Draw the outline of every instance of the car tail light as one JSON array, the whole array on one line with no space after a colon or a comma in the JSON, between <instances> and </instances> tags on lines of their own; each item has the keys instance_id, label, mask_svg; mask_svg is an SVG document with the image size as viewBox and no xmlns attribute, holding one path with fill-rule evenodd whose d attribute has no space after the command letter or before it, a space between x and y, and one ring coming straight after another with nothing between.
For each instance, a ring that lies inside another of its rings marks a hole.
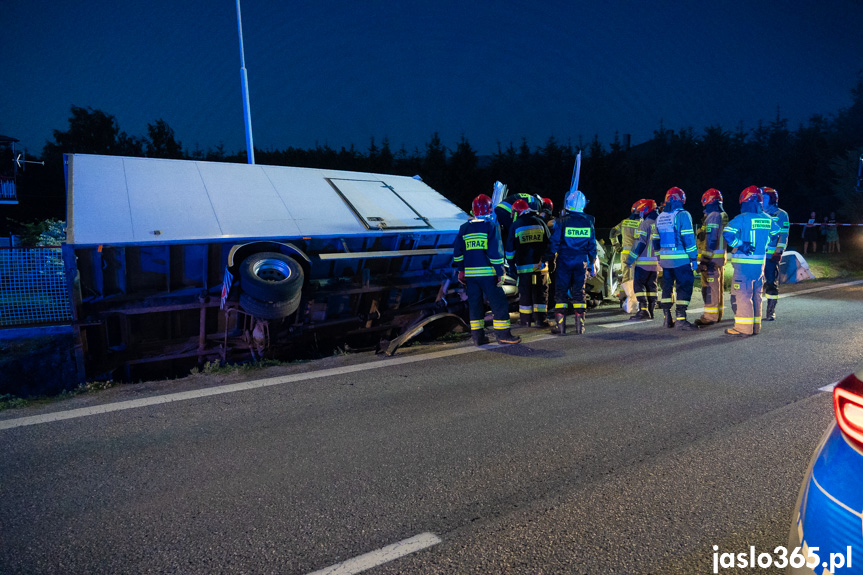
<instances>
[{"instance_id":1,"label":"car tail light","mask_svg":"<svg viewBox=\"0 0 863 575\"><path fill-rule=\"evenodd\" d=\"M858 377L863 376L863 369L856 374L852 374L846 377L837 384L833 393L835 416L843 433L860 447L863 447L863 381Z\"/></svg>"}]
</instances>

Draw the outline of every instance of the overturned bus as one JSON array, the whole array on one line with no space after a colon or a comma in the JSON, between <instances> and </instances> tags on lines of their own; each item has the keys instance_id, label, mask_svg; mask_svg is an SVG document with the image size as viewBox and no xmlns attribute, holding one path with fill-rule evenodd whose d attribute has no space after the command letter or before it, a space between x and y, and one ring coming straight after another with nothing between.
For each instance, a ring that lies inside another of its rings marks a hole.
<instances>
[{"instance_id":1,"label":"overturned bus","mask_svg":"<svg viewBox=\"0 0 863 575\"><path fill-rule=\"evenodd\" d=\"M74 315L73 326L88 379L110 378L128 380L179 375L206 361L239 362L267 357L289 360L334 337L355 347L376 346L391 351L401 337L463 325L464 297L452 279L452 241L468 215L418 178L332 170L194 161L70 154L65 157L67 192L67 241L63 251Z\"/></svg>"}]
</instances>

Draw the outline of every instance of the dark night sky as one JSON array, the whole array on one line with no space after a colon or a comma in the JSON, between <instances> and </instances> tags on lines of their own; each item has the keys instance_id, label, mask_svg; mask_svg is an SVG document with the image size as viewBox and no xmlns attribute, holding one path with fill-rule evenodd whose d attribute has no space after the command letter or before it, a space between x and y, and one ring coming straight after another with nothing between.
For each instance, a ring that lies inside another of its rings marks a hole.
<instances>
[{"instance_id":1,"label":"dark night sky","mask_svg":"<svg viewBox=\"0 0 863 575\"><path fill-rule=\"evenodd\" d=\"M816 113L831 114L850 105L850 92L863 65L863 3L858 0L815 0L808 2L454 2L285 2L242 0L243 24L255 146L260 149L307 148L319 143L367 150L370 138L388 138L393 149L422 147L436 130L451 149L463 134L482 155L525 137L533 148L550 138L587 144L596 133L606 145L618 133L631 133L633 144L649 139L662 120L667 129L720 125L728 131L774 119L778 107L793 129ZM0 53L4 54L0 110L0 133L21 139L31 154L38 154L55 129L67 130L71 105L100 109L117 118L121 131L144 137L148 123L164 118L187 150L224 145L227 152L245 150L235 0L94 0L86 3L33 0L0 0Z\"/></svg>"}]
</instances>

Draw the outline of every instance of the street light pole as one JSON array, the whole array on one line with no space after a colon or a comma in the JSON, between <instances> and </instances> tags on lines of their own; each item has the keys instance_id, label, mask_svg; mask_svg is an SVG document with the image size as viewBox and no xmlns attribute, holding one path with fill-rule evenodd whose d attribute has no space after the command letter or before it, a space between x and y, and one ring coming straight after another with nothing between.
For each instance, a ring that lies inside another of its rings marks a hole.
<instances>
[{"instance_id":1,"label":"street light pole","mask_svg":"<svg viewBox=\"0 0 863 575\"><path fill-rule=\"evenodd\" d=\"M237 8L237 13L239 37L241 62L241 84L243 96L243 102L245 125L248 164L255 164L251 121L249 97L247 73L245 65L241 16L240 0L237 0L236 4Z\"/></svg>"}]
</instances>

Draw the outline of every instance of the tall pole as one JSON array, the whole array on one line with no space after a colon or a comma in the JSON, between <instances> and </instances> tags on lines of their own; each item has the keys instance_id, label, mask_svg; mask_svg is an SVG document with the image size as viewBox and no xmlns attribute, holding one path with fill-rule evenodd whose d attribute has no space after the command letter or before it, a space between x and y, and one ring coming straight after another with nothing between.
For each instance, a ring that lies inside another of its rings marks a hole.
<instances>
[{"instance_id":1,"label":"tall pole","mask_svg":"<svg viewBox=\"0 0 863 575\"><path fill-rule=\"evenodd\" d=\"M255 164L251 121L249 97L247 73L245 65L242 26L241 17L240 0L236 1L239 36L241 63L241 84L243 96L243 102L245 125L248 164Z\"/></svg>"}]
</instances>

